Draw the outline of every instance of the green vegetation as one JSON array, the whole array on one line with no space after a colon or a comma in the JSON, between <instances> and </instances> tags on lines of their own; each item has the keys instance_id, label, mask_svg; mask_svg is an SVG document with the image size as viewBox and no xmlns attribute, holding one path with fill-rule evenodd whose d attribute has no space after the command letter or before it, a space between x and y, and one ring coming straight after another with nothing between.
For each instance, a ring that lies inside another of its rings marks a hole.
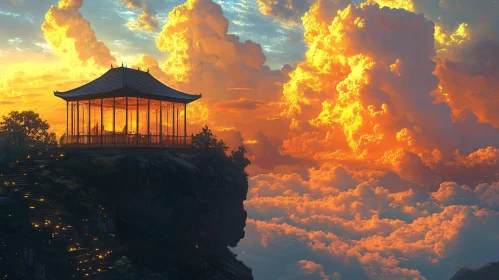
<instances>
[{"instance_id":1,"label":"green vegetation","mask_svg":"<svg viewBox=\"0 0 499 280\"><path fill-rule=\"evenodd\" d=\"M227 144L223 140L218 140L211 130L206 126L195 136L193 144L194 148L199 151L204 160L207 160L212 162L218 160L228 160L234 163L243 171L251 162L244 156L247 152L243 145L239 146L237 150L231 152L229 156L227 156L227 152L228 148Z\"/></svg>"},{"instance_id":2,"label":"green vegetation","mask_svg":"<svg viewBox=\"0 0 499 280\"><path fill-rule=\"evenodd\" d=\"M228 149L226 143L221 140L218 140L211 130L206 126L202 128L202 131L197 134L195 138L196 139L193 144L196 149L205 153L215 153L220 154L225 153Z\"/></svg>"},{"instance_id":3,"label":"green vegetation","mask_svg":"<svg viewBox=\"0 0 499 280\"><path fill-rule=\"evenodd\" d=\"M32 111L24 111L20 112L16 111L12 111L7 116L3 116L0 122L0 169L5 168L8 163L28 154L29 153L53 147L57 147L57 143L56 134L48 132L50 126L47 121L42 120L38 114Z\"/></svg>"}]
</instances>

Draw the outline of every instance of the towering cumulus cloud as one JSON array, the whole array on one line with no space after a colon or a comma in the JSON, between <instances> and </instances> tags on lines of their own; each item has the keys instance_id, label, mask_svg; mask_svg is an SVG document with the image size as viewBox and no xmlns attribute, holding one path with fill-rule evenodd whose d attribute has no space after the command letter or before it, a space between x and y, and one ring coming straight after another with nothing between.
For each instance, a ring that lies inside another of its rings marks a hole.
<instances>
[{"instance_id":1,"label":"towering cumulus cloud","mask_svg":"<svg viewBox=\"0 0 499 280\"><path fill-rule=\"evenodd\" d=\"M437 69L435 74L440 80L440 85L433 93L439 102L447 103L451 108L454 115L459 116L465 111L469 111L476 115L479 121L492 123L495 127L499 127L499 117L497 113L499 106L492 94L498 90L499 80L497 70L497 57L499 33L499 21L496 15L499 14L499 7L497 1L491 0L469 1L438 1L416 0L368 0L363 2L376 3L383 7L406 10L418 14L422 14L435 24L435 49L438 55L432 58L437 62ZM260 11L264 14L276 17L278 21L286 20L296 22L306 12L306 8L312 4L308 1L301 1L299 5L294 1L281 0L277 1L258 0ZM325 0L321 2L323 12L334 16L338 8L324 7L332 4L339 5L341 9L353 1Z\"/></svg>"},{"instance_id":2,"label":"towering cumulus cloud","mask_svg":"<svg viewBox=\"0 0 499 280\"><path fill-rule=\"evenodd\" d=\"M308 129L310 125L326 131L318 142L338 142L337 138L344 138L348 146L339 147L350 153L350 157L395 165L423 165L418 157L410 154L430 155L444 150L450 152L457 148L459 135L450 120L450 110L447 105L434 104L430 92L437 88L438 80L432 73L435 69L433 41L433 23L418 15L402 10L380 9L378 5L365 4L350 6L338 13L331 23L329 15L325 15L322 9L323 2L319 0L303 18L305 29L305 39L310 48L306 55L307 60L299 64L296 70L290 73L291 80L284 85L283 114L294 120L294 127L298 130ZM330 137L329 131L336 136ZM336 144L326 143L332 147ZM293 145L287 147L292 151ZM418 177L414 174L407 176Z\"/></svg>"},{"instance_id":3,"label":"towering cumulus cloud","mask_svg":"<svg viewBox=\"0 0 499 280\"><path fill-rule=\"evenodd\" d=\"M497 55L499 48L499 21L496 15L499 14L499 5L494 0L472 1L440 1L440 2L420 0L391 1L383 0L371 0L381 4L396 8L408 9L417 13L424 13L427 18L435 22L435 45L437 52L437 60L438 65L435 73L440 80L440 85L434 94L440 102L448 103L452 109L454 114L459 116L464 112L469 111L476 115L481 122L488 122L499 128L499 117L498 113L499 104L493 94L499 90L499 59Z\"/></svg>"},{"instance_id":4,"label":"towering cumulus cloud","mask_svg":"<svg viewBox=\"0 0 499 280\"><path fill-rule=\"evenodd\" d=\"M52 47L55 54L65 58L72 63L75 63L83 65L92 64L107 67L116 59L111 54L109 50L103 42L97 40L96 36L89 22L85 20L79 10L83 4L83 0L60 0L57 7L53 5L45 15L45 21L42 25L42 29L46 40Z\"/></svg>"},{"instance_id":5,"label":"towering cumulus cloud","mask_svg":"<svg viewBox=\"0 0 499 280\"><path fill-rule=\"evenodd\" d=\"M464 99L459 109L441 96L442 87L452 87L452 78L442 81L444 70L451 69L477 76L493 73L494 57L480 54L492 51L492 41L481 45L480 51L468 44L474 29L462 22L453 24L443 16L441 22L430 21L430 5L411 1L376 1L329 10L324 8L332 1L318 0L302 18L305 40L309 47L303 62L289 72L290 80L284 84L280 115L290 120L289 138L285 142L285 152L298 157L315 159L320 167L310 168L304 173L262 174L251 177L249 195L246 205L250 217L247 228L248 236L241 245L242 259L253 265L255 277L295 279L298 267L317 278L330 279L447 279L463 264L474 266L495 258L493 252L499 248L499 240L496 235L499 213L497 178L492 175L498 167L497 156L498 131L490 124L480 122L481 115L470 112L470 106L494 106L475 99L471 93L466 96L454 91ZM491 85L476 77L475 88ZM255 255L266 255L265 260L255 259ZM479 65L480 58L489 62ZM441 1L443 7L452 1ZM485 70L480 65L493 65ZM461 87L463 93L469 90Z\"/></svg>"},{"instance_id":6,"label":"towering cumulus cloud","mask_svg":"<svg viewBox=\"0 0 499 280\"><path fill-rule=\"evenodd\" d=\"M221 135L228 131L240 131L243 139L250 140L254 137L263 137L267 142L277 142L275 138L285 136L288 125L278 119L279 111L277 103L282 93L282 86L289 78L284 74L287 70L272 70L265 65L266 57L263 53L261 45L248 40L241 42L239 37L228 33L229 21L223 14L221 6L210 0L190 0L174 9L169 14L169 20L156 39L157 47L162 51L171 54L162 66L162 70L170 79L169 84L181 90L195 94L203 93L202 103L211 105L209 124ZM266 135L261 135L259 130L264 130ZM279 151L275 151L274 155L279 155ZM257 149L262 152L267 149Z\"/></svg>"},{"instance_id":7,"label":"towering cumulus cloud","mask_svg":"<svg viewBox=\"0 0 499 280\"><path fill-rule=\"evenodd\" d=\"M279 71L273 71L264 65L266 58L260 45L250 41L241 42L238 36L228 34L228 20L224 17L221 7L210 0L189 0L184 4L175 8L169 15L169 21L156 39L158 48L163 51L171 53L163 68L165 73L195 92L207 92L206 98L214 100L221 100L233 98L250 97L254 99L277 100L280 87L273 83L285 81L285 76Z\"/></svg>"},{"instance_id":8,"label":"towering cumulus cloud","mask_svg":"<svg viewBox=\"0 0 499 280\"><path fill-rule=\"evenodd\" d=\"M306 156L311 150L316 159L355 159L381 166L389 166L405 178L424 185L437 184L439 175L432 174L430 169L444 161L452 161L457 149L467 152L495 144L499 136L496 130L473 119L455 115L447 102L440 102L434 95L439 89L439 79L434 74L436 67L434 41L435 25L421 14L417 14L401 9L382 8L375 3L351 5L337 13L325 13L326 0L315 3L303 18L306 43L311 47L306 54L306 61L299 63L296 69L288 74L292 79L284 85L283 110L282 114L292 120L291 125L292 132L285 146L289 153ZM467 137L478 130L491 136L485 140ZM329 147L325 152L323 146Z\"/></svg>"}]
</instances>

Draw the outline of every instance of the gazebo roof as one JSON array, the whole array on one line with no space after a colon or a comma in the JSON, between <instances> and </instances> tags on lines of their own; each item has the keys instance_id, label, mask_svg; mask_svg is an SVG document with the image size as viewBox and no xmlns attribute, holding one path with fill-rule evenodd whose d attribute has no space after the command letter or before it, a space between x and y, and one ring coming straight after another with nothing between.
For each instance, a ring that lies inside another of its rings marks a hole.
<instances>
[{"instance_id":1,"label":"gazebo roof","mask_svg":"<svg viewBox=\"0 0 499 280\"><path fill-rule=\"evenodd\" d=\"M125 67L112 68L96 79L82 86L68 91L62 92L55 91L54 95L68 101L84 100L101 98L122 97L126 96L133 97L148 98L156 100L184 103L189 103L201 98L201 94L197 95L193 95L184 93L169 87L156 79L150 73Z\"/></svg>"}]
</instances>

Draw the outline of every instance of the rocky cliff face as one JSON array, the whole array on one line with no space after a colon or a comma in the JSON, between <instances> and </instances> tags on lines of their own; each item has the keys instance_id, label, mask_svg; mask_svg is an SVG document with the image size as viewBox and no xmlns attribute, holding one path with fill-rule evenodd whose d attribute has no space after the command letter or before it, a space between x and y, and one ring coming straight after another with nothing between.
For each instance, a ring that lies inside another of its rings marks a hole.
<instances>
[{"instance_id":1,"label":"rocky cliff face","mask_svg":"<svg viewBox=\"0 0 499 280\"><path fill-rule=\"evenodd\" d=\"M33 195L44 198L61 220L60 225L67 224L67 239L61 247L68 246L68 253L83 252L90 257L68 256L71 261L66 265L75 267L73 275L100 279L252 279L251 270L238 260L228 247L234 247L245 235L244 229L247 215L243 205L248 189L247 175L243 169L247 165L241 158L213 153L206 153L195 150L153 152L149 150L105 155L101 152L91 153L86 152L66 153L65 157L53 162L35 176L36 185L40 187ZM29 214L36 224L38 220L50 220L46 217ZM94 262L95 266L78 266L87 262ZM101 271L106 271L106 277L98 278ZM47 261L47 275L50 270L50 261Z\"/></svg>"}]
</instances>

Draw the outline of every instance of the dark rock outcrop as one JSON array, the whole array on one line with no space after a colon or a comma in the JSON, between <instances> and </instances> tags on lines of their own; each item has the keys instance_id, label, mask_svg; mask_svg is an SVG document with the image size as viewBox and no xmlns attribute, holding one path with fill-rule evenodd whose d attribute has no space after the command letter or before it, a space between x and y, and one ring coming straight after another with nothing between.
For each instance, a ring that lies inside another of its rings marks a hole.
<instances>
[{"instance_id":1,"label":"dark rock outcrop","mask_svg":"<svg viewBox=\"0 0 499 280\"><path fill-rule=\"evenodd\" d=\"M499 262L491 262L484 265L474 269L471 269L467 267L463 267L449 280L494 280L499 279Z\"/></svg>"},{"instance_id":2,"label":"dark rock outcrop","mask_svg":"<svg viewBox=\"0 0 499 280\"><path fill-rule=\"evenodd\" d=\"M74 274L85 276L91 265L78 267L77 263L94 262L93 271L99 266L99 272L106 271L105 278L98 273L87 275L87 279L142 279L242 279L253 279L251 270L238 260L228 247L234 247L245 235L244 229L247 215L243 205L248 189L247 173L243 170L247 165L238 158L218 153L207 153L197 150L153 150L137 151L105 155L99 151L92 153L86 151L66 152L64 158L53 162L40 173L33 177L38 187L30 196L44 198L45 205L50 205L51 213L56 211L61 224L72 226L65 231L69 243L79 245L65 253L76 269L86 269L82 275L80 270ZM27 213L29 222L49 219L33 210ZM79 255L95 256L90 259L79 259ZM46 270L50 272L50 260ZM105 260L98 262L101 257Z\"/></svg>"}]
</instances>

